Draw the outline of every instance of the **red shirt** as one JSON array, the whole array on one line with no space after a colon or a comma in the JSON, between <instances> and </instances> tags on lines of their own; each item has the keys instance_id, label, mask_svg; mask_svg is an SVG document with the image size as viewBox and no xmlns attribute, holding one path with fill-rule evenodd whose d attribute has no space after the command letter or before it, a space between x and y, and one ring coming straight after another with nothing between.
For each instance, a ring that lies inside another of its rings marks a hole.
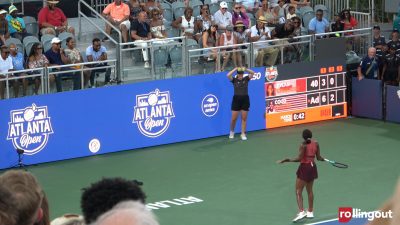
<instances>
[{"instance_id":1,"label":"red shirt","mask_svg":"<svg viewBox=\"0 0 400 225\"><path fill-rule=\"evenodd\" d=\"M67 19L65 15L62 10L56 7L55 7L53 11L52 11L47 7L45 7L40 10L38 17L39 26L42 28L43 27L42 24L44 23L48 23L54 26L62 26L63 24Z\"/></svg>"},{"instance_id":2,"label":"red shirt","mask_svg":"<svg viewBox=\"0 0 400 225\"><path fill-rule=\"evenodd\" d=\"M301 159L301 163L310 163L314 162L314 159L316 155L317 151L317 142L316 142L312 140L311 139L311 143L307 144L306 145L306 149L303 158Z\"/></svg>"}]
</instances>

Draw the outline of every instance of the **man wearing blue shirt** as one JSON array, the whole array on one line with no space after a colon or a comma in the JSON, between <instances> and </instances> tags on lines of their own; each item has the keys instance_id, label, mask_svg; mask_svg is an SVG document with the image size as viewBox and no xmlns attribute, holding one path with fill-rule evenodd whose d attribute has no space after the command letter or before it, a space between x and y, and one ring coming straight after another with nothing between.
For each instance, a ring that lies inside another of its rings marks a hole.
<instances>
[{"instance_id":1,"label":"man wearing blue shirt","mask_svg":"<svg viewBox=\"0 0 400 225\"><path fill-rule=\"evenodd\" d=\"M10 56L12 60L13 66L13 67L15 71L24 70L25 66L23 53L19 52L18 53L18 49L15 44L11 43L9 47L10 51ZM19 95L19 87L20 81L22 82L23 86L23 96L25 96L28 85L28 80L24 78L21 79L13 81L14 97L18 97ZM16 77L22 76L26 76L28 74L22 73L14 73L13 75Z\"/></svg>"},{"instance_id":2,"label":"man wearing blue shirt","mask_svg":"<svg viewBox=\"0 0 400 225\"><path fill-rule=\"evenodd\" d=\"M377 58L376 57L376 49L372 47L371 46L368 50L368 55L362 59L362 60L357 70L358 74L358 80L360 80L364 78L371 79L380 79L379 72L379 62Z\"/></svg>"},{"instance_id":3,"label":"man wearing blue shirt","mask_svg":"<svg viewBox=\"0 0 400 225\"><path fill-rule=\"evenodd\" d=\"M60 65L70 64L71 63L67 56L65 54L64 49L61 48L61 41L58 37L54 37L51 42L52 46L45 54L45 55L49 61L51 66ZM62 90L62 78L65 77L72 77L73 79L73 89L76 90L80 89L81 81L79 72L70 73L72 72L69 73L55 74L56 86L57 92L61 92ZM55 70L62 71L67 71L72 69L73 68L63 67L62 68L58 68Z\"/></svg>"},{"instance_id":4,"label":"man wearing blue shirt","mask_svg":"<svg viewBox=\"0 0 400 225\"><path fill-rule=\"evenodd\" d=\"M107 50L103 45L102 47L100 39L96 38L94 38L92 42L92 45L87 48L86 51L86 55L88 62L94 62L98 61L100 63L92 65L88 65L91 67L100 67L105 66L108 64L106 63L101 63L101 61L103 61L107 60ZM96 73L101 72L105 72L105 84L110 83L111 68L103 68L101 69L97 69L91 70L90 81L92 87L96 86L94 81Z\"/></svg>"},{"instance_id":5,"label":"man wearing blue shirt","mask_svg":"<svg viewBox=\"0 0 400 225\"><path fill-rule=\"evenodd\" d=\"M19 17L17 17L18 11L18 10L15 5L11 5L9 8L9 15L6 16L6 20L8 21L8 28L10 35L14 38L20 39L21 41L27 36L31 36L31 34L27 33L25 24L23 19Z\"/></svg>"},{"instance_id":6,"label":"man wearing blue shirt","mask_svg":"<svg viewBox=\"0 0 400 225\"><path fill-rule=\"evenodd\" d=\"M329 32L329 23L323 16L323 11L319 9L316 13L316 17L313 18L309 23L308 29L310 34L319 34Z\"/></svg>"}]
</instances>

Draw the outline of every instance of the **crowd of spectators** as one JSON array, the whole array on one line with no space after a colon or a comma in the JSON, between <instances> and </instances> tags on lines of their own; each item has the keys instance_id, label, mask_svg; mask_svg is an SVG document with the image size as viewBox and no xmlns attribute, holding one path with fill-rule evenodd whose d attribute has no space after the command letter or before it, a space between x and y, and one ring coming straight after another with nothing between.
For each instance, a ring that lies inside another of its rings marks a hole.
<instances>
[{"instance_id":1,"label":"crowd of spectators","mask_svg":"<svg viewBox=\"0 0 400 225\"><path fill-rule=\"evenodd\" d=\"M36 178L32 173L22 170L9 170L0 175L0 224L11 225L83 225L87 224L104 225L112 224L117 225L145 224L148 225L159 225L156 217L145 205L146 196L142 188L143 183L133 179L133 181L121 178L104 178L83 189L81 199L81 208L83 215L73 214L67 213L50 221L50 212L51 208L46 195L40 184Z\"/></svg>"}]
</instances>

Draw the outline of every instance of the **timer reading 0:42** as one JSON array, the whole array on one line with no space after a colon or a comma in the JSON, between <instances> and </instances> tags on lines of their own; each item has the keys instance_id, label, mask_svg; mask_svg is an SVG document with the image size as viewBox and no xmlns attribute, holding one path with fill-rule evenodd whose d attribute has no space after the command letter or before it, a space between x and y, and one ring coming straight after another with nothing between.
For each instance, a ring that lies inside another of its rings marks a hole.
<instances>
[{"instance_id":1,"label":"timer reading 0:42","mask_svg":"<svg viewBox=\"0 0 400 225\"><path fill-rule=\"evenodd\" d=\"M293 113L292 116L293 121L304 120L305 118L305 112L300 112L298 113Z\"/></svg>"}]
</instances>

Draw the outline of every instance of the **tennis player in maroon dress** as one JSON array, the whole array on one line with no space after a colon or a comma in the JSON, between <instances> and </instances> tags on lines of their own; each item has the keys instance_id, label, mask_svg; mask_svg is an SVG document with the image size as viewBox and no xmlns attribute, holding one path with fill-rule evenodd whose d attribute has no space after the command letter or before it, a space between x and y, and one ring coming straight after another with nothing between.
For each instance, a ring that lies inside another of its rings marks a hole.
<instances>
[{"instance_id":1,"label":"tennis player in maroon dress","mask_svg":"<svg viewBox=\"0 0 400 225\"><path fill-rule=\"evenodd\" d=\"M316 164L314 160L315 158L319 161L324 161L324 158L320 154L320 150L319 145L317 141L312 140L312 133L309 129L305 129L302 134L304 141L299 148L299 156L293 159L289 159L289 158L278 161L278 163L293 162L300 162L297 172L296 187L296 196L299 212L296 216L293 221L295 222L304 218L305 217L310 218L314 218L313 211L313 202L314 198L313 193L313 184L314 180L318 178L318 173ZM303 205L303 201L302 192L305 186L307 191L308 197L308 201L309 207L306 213L304 210Z\"/></svg>"}]
</instances>

